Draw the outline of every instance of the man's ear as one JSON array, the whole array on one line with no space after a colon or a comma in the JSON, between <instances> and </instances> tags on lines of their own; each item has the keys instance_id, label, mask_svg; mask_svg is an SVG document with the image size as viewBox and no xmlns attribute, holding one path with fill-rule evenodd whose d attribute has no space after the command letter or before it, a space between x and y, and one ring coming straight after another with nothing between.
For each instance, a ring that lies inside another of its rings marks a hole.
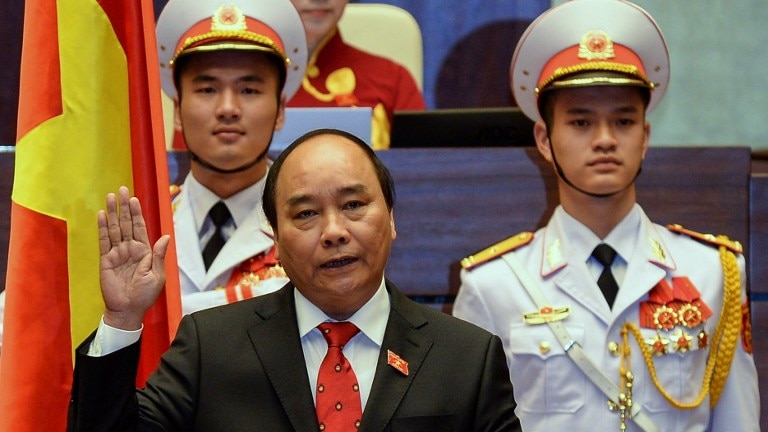
<instances>
[{"instance_id":1,"label":"man's ear","mask_svg":"<svg viewBox=\"0 0 768 432\"><path fill-rule=\"evenodd\" d=\"M173 121L174 129L178 132L182 132L182 124L180 114L180 105L178 95L173 97L173 109L174 117Z\"/></svg>"},{"instance_id":2,"label":"man's ear","mask_svg":"<svg viewBox=\"0 0 768 432\"><path fill-rule=\"evenodd\" d=\"M285 119L285 109L287 102L287 98L285 94L286 93L282 93L279 103L278 110L274 130L277 131L281 130L284 125Z\"/></svg>"},{"instance_id":3,"label":"man's ear","mask_svg":"<svg viewBox=\"0 0 768 432\"><path fill-rule=\"evenodd\" d=\"M651 125L649 121L646 121L644 127L644 132L645 136L643 146L643 151L642 156L643 160L644 160L648 150L649 146L651 130Z\"/></svg>"},{"instance_id":4,"label":"man's ear","mask_svg":"<svg viewBox=\"0 0 768 432\"><path fill-rule=\"evenodd\" d=\"M546 124L542 121L537 121L534 125L534 130L533 130L537 148L540 153L544 158L546 160L551 163L552 161L552 153L548 130Z\"/></svg>"},{"instance_id":5,"label":"man's ear","mask_svg":"<svg viewBox=\"0 0 768 432\"><path fill-rule=\"evenodd\" d=\"M391 233L393 241L397 236L395 225L395 222L393 210L391 211L390 212L390 217Z\"/></svg>"}]
</instances>

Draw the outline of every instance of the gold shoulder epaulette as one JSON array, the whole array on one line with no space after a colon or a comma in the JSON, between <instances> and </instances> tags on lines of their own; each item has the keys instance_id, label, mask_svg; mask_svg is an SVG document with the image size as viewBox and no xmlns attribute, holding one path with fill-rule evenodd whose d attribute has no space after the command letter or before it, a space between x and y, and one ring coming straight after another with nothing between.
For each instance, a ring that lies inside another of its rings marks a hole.
<instances>
[{"instance_id":1,"label":"gold shoulder epaulette","mask_svg":"<svg viewBox=\"0 0 768 432\"><path fill-rule=\"evenodd\" d=\"M724 235L705 234L686 229L678 224L667 225L667 229L673 232L686 235L701 242L718 246L723 246L735 253L741 254L743 252L743 248L740 242L732 240L728 237Z\"/></svg>"},{"instance_id":2,"label":"gold shoulder epaulette","mask_svg":"<svg viewBox=\"0 0 768 432\"><path fill-rule=\"evenodd\" d=\"M534 237L534 232L523 232L511 237L510 237L483 250L467 257L461 260L461 266L465 269L471 269L483 263L487 262L508 252L516 249L531 242Z\"/></svg>"},{"instance_id":3,"label":"gold shoulder epaulette","mask_svg":"<svg viewBox=\"0 0 768 432\"><path fill-rule=\"evenodd\" d=\"M173 213L175 214L177 208L180 202L180 198L179 200L175 199L180 195L181 191L181 187L177 185L173 184L171 184L169 189L170 189L171 208Z\"/></svg>"},{"instance_id":4,"label":"gold shoulder epaulette","mask_svg":"<svg viewBox=\"0 0 768 432\"><path fill-rule=\"evenodd\" d=\"M181 187L177 185L173 184L172 183L169 187L170 197L172 201L181 191Z\"/></svg>"}]
</instances>

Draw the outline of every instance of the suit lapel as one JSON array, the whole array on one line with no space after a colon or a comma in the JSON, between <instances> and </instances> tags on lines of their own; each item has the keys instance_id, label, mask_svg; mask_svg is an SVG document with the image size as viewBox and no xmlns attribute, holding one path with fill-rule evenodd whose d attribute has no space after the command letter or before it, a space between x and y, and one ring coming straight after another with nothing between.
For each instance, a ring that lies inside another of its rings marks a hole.
<instances>
[{"instance_id":1,"label":"suit lapel","mask_svg":"<svg viewBox=\"0 0 768 432\"><path fill-rule=\"evenodd\" d=\"M420 332L419 328L428 323L418 308L394 287L391 283L387 282L387 286L391 300L391 309L378 361L371 392L364 412L360 432L374 432L384 430L399 406L414 378L418 373L423 362L433 343L431 338ZM388 364L388 351L392 352L407 362L408 376Z\"/></svg>"},{"instance_id":2,"label":"suit lapel","mask_svg":"<svg viewBox=\"0 0 768 432\"><path fill-rule=\"evenodd\" d=\"M268 302L262 303L256 312L263 320L248 330L249 335L266 374L271 382L282 405L295 430L317 430L317 422L304 358L299 337L293 297L293 284L287 284Z\"/></svg>"}]
</instances>

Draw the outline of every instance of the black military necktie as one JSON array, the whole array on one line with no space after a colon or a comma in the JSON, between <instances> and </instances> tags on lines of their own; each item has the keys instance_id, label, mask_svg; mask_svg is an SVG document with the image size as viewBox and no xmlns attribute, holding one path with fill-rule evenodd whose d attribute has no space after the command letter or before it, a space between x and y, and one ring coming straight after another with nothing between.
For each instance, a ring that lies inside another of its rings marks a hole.
<instances>
[{"instance_id":1,"label":"black military necktie","mask_svg":"<svg viewBox=\"0 0 768 432\"><path fill-rule=\"evenodd\" d=\"M224 245L226 241L223 236L222 232L222 228L231 218L231 214L224 202L218 201L211 209L208 214L208 215L215 227L215 230L212 236L208 241L202 252L203 259L206 270L208 269Z\"/></svg>"},{"instance_id":2,"label":"black military necktie","mask_svg":"<svg viewBox=\"0 0 768 432\"><path fill-rule=\"evenodd\" d=\"M617 254L615 250L607 244L601 243L596 247L592 253L592 256L604 266L603 270L598 279L597 283L601 290L609 306L612 307L618 291L618 285L611 271L611 266Z\"/></svg>"}]
</instances>

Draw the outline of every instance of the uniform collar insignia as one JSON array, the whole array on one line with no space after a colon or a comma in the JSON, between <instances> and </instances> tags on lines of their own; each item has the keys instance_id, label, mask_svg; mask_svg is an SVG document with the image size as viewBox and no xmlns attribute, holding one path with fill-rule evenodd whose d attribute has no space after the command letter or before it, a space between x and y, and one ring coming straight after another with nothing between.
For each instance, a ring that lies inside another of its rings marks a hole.
<instances>
[{"instance_id":1,"label":"uniform collar insignia","mask_svg":"<svg viewBox=\"0 0 768 432\"><path fill-rule=\"evenodd\" d=\"M546 257L547 263L550 268L555 268L562 260L562 251L561 244L559 239L555 239L548 247L546 253Z\"/></svg>"},{"instance_id":2,"label":"uniform collar insignia","mask_svg":"<svg viewBox=\"0 0 768 432\"><path fill-rule=\"evenodd\" d=\"M651 247L653 255L661 262L665 262L666 258L666 255L664 250L660 242L653 238L650 238Z\"/></svg>"},{"instance_id":3,"label":"uniform collar insignia","mask_svg":"<svg viewBox=\"0 0 768 432\"><path fill-rule=\"evenodd\" d=\"M211 30L230 31L245 31L247 28L245 16L237 6L231 5L230 6L222 5L215 13L212 18L211 26Z\"/></svg>"}]
</instances>

